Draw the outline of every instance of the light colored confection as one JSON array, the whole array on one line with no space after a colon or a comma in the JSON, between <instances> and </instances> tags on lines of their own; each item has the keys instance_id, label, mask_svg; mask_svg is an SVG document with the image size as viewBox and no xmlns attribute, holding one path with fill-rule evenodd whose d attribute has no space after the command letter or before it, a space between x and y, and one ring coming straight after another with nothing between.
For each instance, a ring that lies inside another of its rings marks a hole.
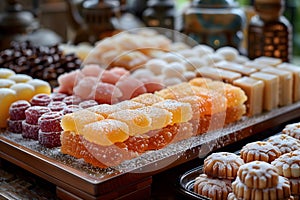
<instances>
[{"instance_id":1,"label":"light colored confection","mask_svg":"<svg viewBox=\"0 0 300 200\"><path fill-rule=\"evenodd\" d=\"M141 103L147 106L150 106L154 104L155 103L157 103L164 100L165 99L157 95L150 93L145 93L131 99L133 101Z\"/></svg>"},{"instance_id":2,"label":"light colored confection","mask_svg":"<svg viewBox=\"0 0 300 200\"><path fill-rule=\"evenodd\" d=\"M25 83L27 83L31 85L35 88L35 94L43 93L48 94L52 93L51 92L51 87L48 82L38 79L32 79Z\"/></svg>"},{"instance_id":3,"label":"light colored confection","mask_svg":"<svg viewBox=\"0 0 300 200\"><path fill-rule=\"evenodd\" d=\"M192 117L192 109L190 104L173 100L166 100L153 104L153 106L165 109L172 113L172 124L185 122L189 121Z\"/></svg>"},{"instance_id":4,"label":"light colored confection","mask_svg":"<svg viewBox=\"0 0 300 200\"><path fill-rule=\"evenodd\" d=\"M202 58L196 57L188 57L190 58L186 58L184 63L182 64L184 64L187 71L194 71L199 68L206 66L207 63Z\"/></svg>"},{"instance_id":5,"label":"light colored confection","mask_svg":"<svg viewBox=\"0 0 300 200\"><path fill-rule=\"evenodd\" d=\"M278 68L270 67L266 67L262 69L261 72L269 73L270 74L277 75L279 78L279 106L285 106L291 104L293 100L293 75L291 72Z\"/></svg>"},{"instance_id":6,"label":"light colored confection","mask_svg":"<svg viewBox=\"0 0 300 200\"><path fill-rule=\"evenodd\" d=\"M242 77L242 76L240 73L231 71L218 68L208 67L202 67L196 70L197 75L202 77L209 78L214 79L212 80L217 80L226 82L231 83L235 80Z\"/></svg>"},{"instance_id":7,"label":"light colored confection","mask_svg":"<svg viewBox=\"0 0 300 200\"><path fill-rule=\"evenodd\" d=\"M232 47L226 46L224 47L222 47L216 50L216 53L222 55L226 60L231 61L236 60L236 59L239 55L239 54L238 50Z\"/></svg>"},{"instance_id":8,"label":"light colored confection","mask_svg":"<svg viewBox=\"0 0 300 200\"><path fill-rule=\"evenodd\" d=\"M32 85L25 83L17 83L13 85L9 88L12 89L16 92L17 98L17 99L30 101L34 95L35 93L35 89Z\"/></svg>"},{"instance_id":9,"label":"light colored confection","mask_svg":"<svg viewBox=\"0 0 300 200\"><path fill-rule=\"evenodd\" d=\"M214 66L218 68L220 68L222 69L236 72L246 76L248 76L257 71L256 69L252 68L244 67L243 65L232 62L226 61L221 61L217 63Z\"/></svg>"},{"instance_id":10,"label":"light colored confection","mask_svg":"<svg viewBox=\"0 0 300 200\"><path fill-rule=\"evenodd\" d=\"M246 185L241 182L239 178L236 179L232 184L232 190L235 195L237 199L261 200L278 200L280 199L285 200L289 199L291 195L289 180L281 176L279 176L278 179L278 183L275 187L262 189L252 188L247 187Z\"/></svg>"},{"instance_id":11,"label":"light colored confection","mask_svg":"<svg viewBox=\"0 0 300 200\"><path fill-rule=\"evenodd\" d=\"M241 149L240 154L241 157L244 161L246 163L253 161L263 161L268 162L270 163L281 155L281 153L278 147L273 146L271 143L267 142L258 141L256 142L248 143Z\"/></svg>"},{"instance_id":12,"label":"light colored confection","mask_svg":"<svg viewBox=\"0 0 300 200\"><path fill-rule=\"evenodd\" d=\"M299 140L300 138L300 122L296 123L286 125L286 126L282 131L283 133L293 137Z\"/></svg>"},{"instance_id":13,"label":"light colored confection","mask_svg":"<svg viewBox=\"0 0 300 200\"><path fill-rule=\"evenodd\" d=\"M117 120L109 119L104 119L99 121L93 122L88 124L83 127L83 137L87 140L96 144L104 146L109 146L117 142L124 142L129 136L129 129L127 125L127 124Z\"/></svg>"},{"instance_id":14,"label":"light colored confection","mask_svg":"<svg viewBox=\"0 0 300 200\"><path fill-rule=\"evenodd\" d=\"M214 178L227 179L235 179L237 175L237 172L240 166L244 164L244 161L237 155L233 153L225 152L217 152L219 153L214 153L207 157L204 161L203 172L207 175Z\"/></svg>"},{"instance_id":15,"label":"light colored confection","mask_svg":"<svg viewBox=\"0 0 300 200\"><path fill-rule=\"evenodd\" d=\"M165 109L160 108L152 106L146 106L148 107L138 108L137 111L141 111L141 112L146 114L147 115L151 118L151 128L152 130L159 129L171 124L172 120L172 113Z\"/></svg>"},{"instance_id":16,"label":"light colored confection","mask_svg":"<svg viewBox=\"0 0 300 200\"><path fill-rule=\"evenodd\" d=\"M282 60L278 58L264 56L260 56L262 57L259 57L255 59L254 58L254 62L255 62L265 65L273 66L273 67L277 66L282 63Z\"/></svg>"},{"instance_id":17,"label":"light colored confection","mask_svg":"<svg viewBox=\"0 0 300 200\"><path fill-rule=\"evenodd\" d=\"M16 83L15 82L15 81L8 79L0 79L0 88L9 88Z\"/></svg>"},{"instance_id":18,"label":"light colored confection","mask_svg":"<svg viewBox=\"0 0 300 200\"><path fill-rule=\"evenodd\" d=\"M256 72L252 74L251 73L250 77L258 80L262 80L264 82L263 103L263 109L267 111L271 111L273 109L278 107L279 103L279 77L276 75L266 73L262 72Z\"/></svg>"},{"instance_id":19,"label":"light colored confection","mask_svg":"<svg viewBox=\"0 0 300 200\"><path fill-rule=\"evenodd\" d=\"M256 115L262 113L263 105L263 99L264 83L263 81L254 79L249 77L243 77L233 81L233 85L240 87L242 89L243 89L247 96L248 97L246 103L247 111L247 115L250 116Z\"/></svg>"},{"instance_id":20,"label":"light colored confection","mask_svg":"<svg viewBox=\"0 0 300 200\"><path fill-rule=\"evenodd\" d=\"M300 178L300 158L299 154L291 152L282 155L276 159L270 164L274 165L277 169L279 174L287 178Z\"/></svg>"},{"instance_id":21,"label":"light colored confection","mask_svg":"<svg viewBox=\"0 0 300 200\"><path fill-rule=\"evenodd\" d=\"M280 134L272 136L266 141L269 142L273 145L277 147L278 147L282 154L288 153L295 150L300 149L300 142L299 140L292 137L288 135L284 134Z\"/></svg>"},{"instance_id":22,"label":"light colored confection","mask_svg":"<svg viewBox=\"0 0 300 200\"><path fill-rule=\"evenodd\" d=\"M7 88L0 88L0 108L1 112L0 117L0 128L6 128L7 126L7 120L9 116L9 110L10 106L13 102L17 100L16 97L16 93L14 90Z\"/></svg>"},{"instance_id":23,"label":"light colored confection","mask_svg":"<svg viewBox=\"0 0 300 200\"><path fill-rule=\"evenodd\" d=\"M113 113L121 110L118 106L114 106L107 104L102 104L95 106L94 106L86 109L92 112L94 112L101 115L106 118L109 117L107 116Z\"/></svg>"},{"instance_id":24,"label":"light colored confection","mask_svg":"<svg viewBox=\"0 0 300 200\"><path fill-rule=\"evenodd\" d=\"M126 109L128 110L123 110L115 112L107 116L108 119L113 119L121 121L127 124L129 128L129 132L130 136L132 136L145 133L151 130L151 126L152 120L149 116L142 112L137 110L132 110Z\"/></svg>"},{"instance_id":25,"label":"light colored confection","mask_svg":"<svg viewBox=\"0 0 300 200\"><path fill-rule=\"evenodd\" d=\"M293 75L293 102L296 102L300 100L300 87L298 87L300 84L300 68L298 66L288 63L283 63L277 66L279 69L288 71L292 73Z\"/></svg>"},{"instance_id":26,"label":"light colored confection","mask_svg":"<svg viewBox=\"0 0 300 200\"><path fill-rule=\"evenodd\" d=\"M126 100L113 105L114 106L120 109L120 110L131 109L135 109L139 108L144 107L144 104L138 102Z\"/></svg>"},{"instance_id":27,"label":"light colored confection","mask_svg":"<svg viewBox=\"0 0 300 200\"><path fill-rule=\"evenodd\" d=\"M1 78L5 79L11 77L9 76L15 75L15 72L13 70L5 68L0 68L0 79L3 79Z\"/></svg>"},{"instance_id":28,"label":"light colored confection","mask_svg":"<svg viewBox=\"0 0 300 200\"><path fill-rule=\"evenodd\" d=\"M202 174L195 178L194 188L194 192L199 193L197 194L202 195L210 198L214 200L223 200L227 198L228 194L232 191L231 186L231 182L228 180L213 179L204 174Z\"/></svg>"},{"instance_id":29,"label":"light colored confection","mask_svg":"<svg viewBox=\"0 0 300 200\"><path fill-rule=\"evenodd\" d=\"M252 188L263 189L276 187L279 181L279 175L277 172L276 168L272 165L268 163L261 161L254 161L245 164L241 166L240 167L238 171L238 177L241 182L242 183L247 187Z\"/></svg>"},{"instance_id":30,"label":"light colored confection","mask_svg":"<svg viewBox=\"0 0 300 200\"><path fill-rule=\"evenodd\" d=\"M86 109L84 109L68 114L64 115L61 121L61 126L64 130L65 131L71 131L77 133L81 134L80 135L84 134L84 130L83 129L85 125L90 123L99 121L104 119L105 118L101 115L90 111Z\"/></svg>"},{"instance_id":31,"label":"light colored confection","mask_svg":"<svg viewBox=\"0 0 300 200\"><path fill-rule=\"evenodd\" d=\"M30 80L32 80L32 77L28 75L24 74L17 74L10 76L9 79L15 81L17 83L25 83L29 81Z\"/></svg>"}]
</instances>

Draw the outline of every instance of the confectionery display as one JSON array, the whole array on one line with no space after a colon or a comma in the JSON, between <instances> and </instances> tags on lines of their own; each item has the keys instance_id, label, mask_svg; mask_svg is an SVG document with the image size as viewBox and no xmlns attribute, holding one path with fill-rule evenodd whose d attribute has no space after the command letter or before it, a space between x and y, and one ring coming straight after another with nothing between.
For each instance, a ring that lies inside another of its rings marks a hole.
<instances>
[{"instance_id":1,"label":"confectionery display","mask_svg":"<svg viewBox=\"0 0 300 200\"><path fill-rule=\"evenodd\" d=\"M251 60L233 47L225 46L215 49L205 44L196 44L192 45L172 40L167 36L153 30L143 29L134 31L122 32L114 36L105 38L93 45L75 46L59 44L48 46L36 46L30 42L13 42L10 48L0 51L0 128L7 147L11 141L18 145L17 151L24 153L28 150L43 156L40 162L51 163L63 173L66 172L71 181L98 185L94 187L82 187L88 190L83 192L80 188L69 183L67 187L76 188L75 193L82 193L82 198L98 197L117 198L118 192L115 197L97 189L116 177L116 187L129 180L135 182L120 192L124 195L137 185L147 188L152 180L144 178L178 166L194 159L197 154L203 164L197 176L190 180L190 192L201 197L207 197L214 200L300 199L300 122L287 124L281 132L259 141L253 141L252 133L267 129L281 116L288 118L279 122L296 121L291 115L299 109L300 91L300 67L293 64L284 62L277 58L261 56ZM249 142L234 152L216 151L220 148L249 137ZM127 177L123 177L131 166L134 171ZM66 188L64 184L56 190L63 193ZM8 155L9 160L14 161L13 155ZM151 170L150 175L142 174ZM282 113L283 108L289 108Z\"/></svg>"}]
</instances>

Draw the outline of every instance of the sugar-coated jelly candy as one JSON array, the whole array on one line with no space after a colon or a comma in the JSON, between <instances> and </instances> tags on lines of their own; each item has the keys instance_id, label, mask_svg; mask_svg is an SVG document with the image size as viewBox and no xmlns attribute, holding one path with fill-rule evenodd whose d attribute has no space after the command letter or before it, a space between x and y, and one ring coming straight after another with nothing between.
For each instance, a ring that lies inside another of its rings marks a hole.
<instances>
[{"instance_id":1,"label":"sugar-coated jelly candy","mask_svg":"<svg viewBox=\"0 0 300 200\"><path fill-rule=\"evenodd\" d=\"M29 84L25 83L17 83L13 85L9 88L12 89L16 92L17 99L30 101L35 94L35 90L33 86Z\"/></svg>"},{"instance_id":2,"label":"sugar-coated jelly candy","mask_svg":"<svg viewBox=\"0 0 300 200\"><path fill-rule=\"evenodd\" d=\"M34 106L47 106L51 101L51 99L49 95L47 94L38 94L34 96L33 96L31 100L30 101L31 105Z\"/></svg>"},{"instance_id":3,"label":"sugar-coated jelly candy","mask_svg":"<svg viewBox=\"0 0 300 200\"><path fill-rule=\"evenodd\" d=\"M35 88L35 94L43 93L48 94L52 93L51 92L51 87L49 83L45 81L38 79L33 79L27 82L27 83L31 85Z\"/></svg>"},{"instance_id":4,"label":"sugar-coated jelly candy","mask_svg":"<svg viewBox=\"0 0 300 200\"><path fill-rule=\"evenodd\" d=\"M65 115L66 114L75 112L82 109L80 107L79 105L67 105L63 110L63 114Z\"/></svg>"},{"instance_id":5,"label":"sugar-coated jelly candy","mask_svg":"<svg viewBox=\"0 0 300 200\"><path fill-rule=\"evenodd\" d=\"M24 138L28 138L36 140L38 140L39 125L35 124L31 124L27 123L24 119L22 122L22 137Z\"/></svg>"},{"instance_id":6,"label":"sugar-coated jelly candy","mask_svg":"<svg viewBox=\"0 0 300 200\"><path fill-rule=\"evenodd\" d=\"M53 93L52 92L50 96L52 100L53 101L63 101L64 98L67 97L67 94L56 92Z\"/></svg>"},{"instance_id":7,"label":"sugar-coated jelly candy","mask_svg":"<svg viewBox=\"0 0 300 200\"><path fill-rule=\"evenodd\" d=\"M72 95L70 96L68 96L63 99L63 102L67 104L68 105L77 105L82 101L80 97Z\"/></svg>"},{"instance_id":8,"label":"sugar-coated jelly candy","mask_svg":"<svg viewBox=\"0 0 300 200\"><path fill-rule=\"evenodd\" d=\"M11 76L10 75L9 79L15 81L17 83L25 83L33 79L32 78L32 77L28 75L24 74L16 74Z\"/></svg>"},{"instance_id":9,"label":"sugar-coated jelly candy","mask_svg":"<svg viewBox=\"0 0 300 200\"><path fill-rule=\"evenodd\" d=\"M10 120L24 120L26 118L25 114L25 110L31 106L29 102L25 100L19 100L14 102L13 102L10 107L9 112L9 116Z\"/></svg>"},{"instance_id":10,"label":"sugar-coated jelly candy","mask_svg":"<svg viewBox=\"0 0 300 200\"><path fill-rule=\"evenodd\" d=\"M82 102L79 104L79 107L85 109L83 108L87 108L98 105L98 103L94 100L86 100Z\"/></svg>"},{"instance_id":11,"label":"sugar-coated jelly candy","mask_svg":"<svg viewBox=\"0 0 300 200\"><path fill-rule=\"evenodd\" d=\"M13 133L22 133L22 122L25 120L12 120L8 119L8 131L12 132Z\"/></svg>"},{"instance_id":12,"label":"sugar-coated jelly candy","mask_svg":"<svg viewBox=\"0 0 300 200\"><path fill-rule=\"evenodd\" d=\"M13 70L5 68L0 68L0 78L9 78L11 76L15 74L15 72Z\"/></svg>"},{"instance_id":13,"label":"sugar-coated jelly candy","mask_svg":"<svg viewBox=\"0 0 300 200\"><path fill-rule=\"evenodd\" d=\"M41 115L43 114L51 111L50 108L42 106L31 106L33 107L29 107L25 112L26 119L26 123L36 125L38 124L38 120Z\"/></svg>"},{"instance_id":14,"label":"sugar-coated jelly candy","mask_svg":"<svg viewBox=\"0 0 300 200\"><path fill-rule=\"evenodd\" d=\"M40 126L40 130L43 132L58 132L62 131L62 129L60 125L60 122L63 115L61 112L47 112L40 116L38 120L38 125Z\"/></svg>"},{"instance_id":15,"label":"sugar-coated jelly candy","mask_svg":"<svg viewBox=\"0 0 300 200\"><path fill-rule=\"evenodd\" d=\"M0 88L10 88L11 86L15 84L15 81L8 79L1 79L0 77Z\"/></svg>"},{"instance_id":16,"label":"sugar-coated jelly candy","mask_svg":"<svg viewBox=\"0 0 300 200\"><path fill-rule=\"evenodd\" d=\"M111 84L99 82L96 88L95 95L95 100L100 104L113 104L119 101L119 99L122 95L122 93L119 88Z\"/></svg>"},{"instance_id":17,"label":"sugar-coated jelly candy","mask_svg":"<svg viewBox=\"0 0 300 200\"><path fill-rule=\"evenodd\" d=\"M61 132L44 132L40 130L39 131L38 136L38 140L40 144L48 148L52 148L61 146L60 135L61 137Z\"/></svg>"},{"instance_id":18,"label":"sugar-coated jelly candy","mask_svg":"<svg viewBox=\"0 0 300 200\"><path fill-rule=\"evenodd\" d=\"M52 103L51 101L47 107L50 108L51 111L56 111L54 112L63 111L66 106L67 106L66 103L65 103L61 101L52 101Z\"/></svg>"},{"instance_id":19,"label":"sugar-coated jelly candy","mask_svg":"<svg viewBox=\"0 0 300 200\"><path fill-rule=\"evenodd\" d=\"M9 108L12 102L16 101L16 93L14 90L7 88L0 88L0 112L1 110L0 119L0 128L6 128L7 126L7 120L9 117Z\"/></svg>"}]
</instances>

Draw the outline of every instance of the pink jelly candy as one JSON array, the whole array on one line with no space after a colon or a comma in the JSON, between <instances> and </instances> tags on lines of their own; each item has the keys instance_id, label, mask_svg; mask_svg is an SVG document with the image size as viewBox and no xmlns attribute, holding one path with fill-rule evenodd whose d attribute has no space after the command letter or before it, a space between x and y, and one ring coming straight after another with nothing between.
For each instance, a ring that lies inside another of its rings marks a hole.
<instances>
[{"instance_id":1,"label":"pink jelly candy","mask_svg":"<svg viewBox=\"0 0 300 200\"><path fill-rule=\"evenodd\" d=\"M34 96L33 96L31 100L30 101L31 105L34 106L47 106L51 101L51 99L49 95L47 94L38 94Z\"/></svg>"},{"instance_id":2,"label":"pink jelly candy","mask_svg":"<svg viewBox=\"0 0 300 200\"><path fill-rule=\"evenodd\" d=\"M29 138L31 139L38 140L39 125L31 124L27 123L24 119L22 122L22 137L25 138Z\"/></svg>"},{"instance_id":3,"label":"pink jelly candy","mask_svg":"<svg viewBox=\"0 0 300 200\"><path fill-rule=\"evenodd\" d=\"M43 114L51 111L50 108L41 106L31 106L33 107L29 107L25 112L26 119L26 123L36 125L38 124L38 120L41 115Z\"/></svg>"},{"instance_id":4,"label":"pink jelly candy","mask_svg":"<svg viewBox=\"0 0 300 200\"><path fill-rule=\"evenodd\" d=\"M44 113L38 120L38 125L40 126L40 130L43 132L58 132L62 131L62 129L60 125L61 119L63 115L61 112L46 112L48 113Z\"/></svg>"},{"instance_id":5,"label":"pink jelly candy","mask_svg":"<svg viewBox=\"0 0 300 200\"><path fill-rule=\"evenodd\" d=\"M10 120L24 120L25 118L25 110L31 106L29 102L25 100L19 100L17 101L12 103L9 109L9 116Z\"/></svg>"},{"instance_id":6,"label":"pink jelly candy","mask_svg":"<svg viewBox=\"0 0 300 200\"><path fill-rule=\"evenodd\" d=\"M82 99L88 99L92 98L95 94L95 87L99 81L97 78L93 77L84 77L84 78L80 80L76 86L74 87L73 92L74 95L80 97Z\"/></svg>"},{"instance_id":7,"label":"pink jelly candy","mask_svg":"<svg viewBox=\"0 0 300 200\"><path fill-rule=\"evenodd\" d=\"M121 91L123 95L122 96L120 99L121 100L127 100L135 97L139 95L147 92L146 87L145 89L144 83L134 78L130 77L121 77L119 81L117 82L116 87L118 87Z\"/></svg>"},{"instance_id":8,"label":"pink jelly candy","mask_svg":"<svg viewBox=\"0 0 300 200\"><path fill-rule=\"evenodd\" d=\"M118 100L122 95L122 93L118 88L111 84L106 83L102 83L100 82L97 86L95 93L95 100L100 104L112 104L118 102Z\"/></svg>"},{"instance_id":9,"label":"pink jelly candy","mask_svg":"<svg viewBox=\"0 0 300 200\"><path fill-rule=\"evenodd\" d=\"M53 101L46 107L50 108L51 111L55 111L56 112L61 111L66 107L66 103L65 103L61 101Z\"/></svg>"},{"instance_id":10,"label":"pink jelly candy","mask_svg":"<svg viewBox=\"0 0 300 200\"><path fill-rule=\"evenodd\" d=\"M79 104L79 107L84 109L87 108L98 105L97 101L93 100L86 100L82 102Z\"/></svg>"},{"instance_id":11,"label":"pink jelly candy","mask_svg":"<svg viewBox=\"0 0 300 200\"><path fill-rule=\"evenodd\" d=\"M40 144L48 148L52 148L61 146L61 143L60 138L61 132L44 132L40 130L39 131L38 136L38 140Z\"/></svg>"},{"instance_id":12,"label":"pink jelly candy","mask_svg":"<svg viewBox=\"0 0 300 200\"><path fill-rule=\"evenodd\" d=\"M82 73L86 76L92 76L97 77L105 70L98 65L94 64L87 64L89 65L85 65L81 70Z\"/></svg>"}]
</instances>

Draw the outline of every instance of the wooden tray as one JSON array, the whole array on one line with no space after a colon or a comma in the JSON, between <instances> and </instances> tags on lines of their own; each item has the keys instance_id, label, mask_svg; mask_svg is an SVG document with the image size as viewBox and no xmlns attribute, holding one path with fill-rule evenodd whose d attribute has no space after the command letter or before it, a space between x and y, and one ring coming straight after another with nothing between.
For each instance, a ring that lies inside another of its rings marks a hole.
<instances>
[{"instance_id":1,"label":"wooden tray","mask_svg":"<svg viewBox=\"0 0 300 200\"><path fill-rule=\"evenodd\" d=\"M49 181L57 186L57 196L63 199L113 199L117 198L122 199L136 199L150 197L152 176L169 169L199 157L203 157L212 151L236 142L286 122L300 117L300 102L268 112L255 117L249 118L245 117L240 121L220 130L211 132L172 144L160 150L154 151L150 151L134 159L124 162L117 167L105 169L96 168L70 156L61 154L59 148L49 149L41 147L36 141L23 139L21 135L10 133L3 129L0 135L0 157L9 161Z\"/></svg>"}]
</instances>

